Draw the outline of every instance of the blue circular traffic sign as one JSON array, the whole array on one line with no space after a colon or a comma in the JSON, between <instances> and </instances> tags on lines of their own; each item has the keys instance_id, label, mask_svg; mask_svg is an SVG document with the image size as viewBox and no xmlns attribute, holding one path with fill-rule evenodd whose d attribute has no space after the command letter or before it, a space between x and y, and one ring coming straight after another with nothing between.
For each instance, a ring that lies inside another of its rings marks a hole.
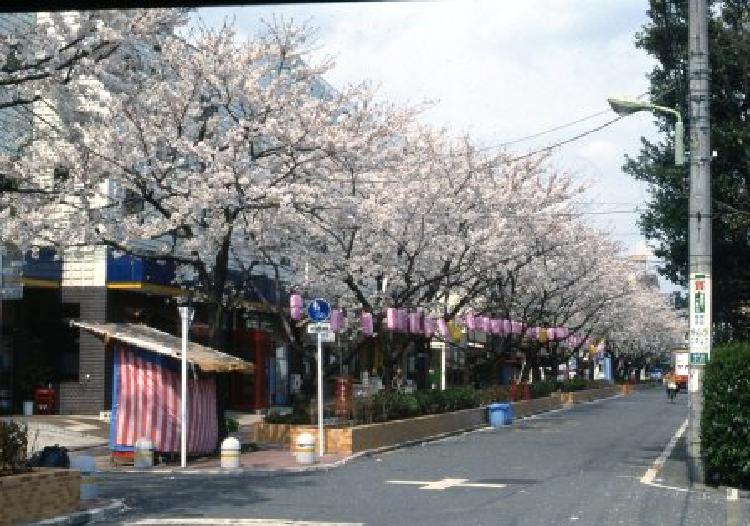
<instances>
[{"instance_id":1,"label":"blue circular traffic sign","mask_svg":"<svg viewBox=\"0 0 750 526\"><path fill-rule=\"evenodd\" d=\"M316 298L309 303L307 309L308 317L313 321L318 322L322 322L329 319L331 310L330 305L326 300L320 298Z\"/></svg>"}]
</instances>

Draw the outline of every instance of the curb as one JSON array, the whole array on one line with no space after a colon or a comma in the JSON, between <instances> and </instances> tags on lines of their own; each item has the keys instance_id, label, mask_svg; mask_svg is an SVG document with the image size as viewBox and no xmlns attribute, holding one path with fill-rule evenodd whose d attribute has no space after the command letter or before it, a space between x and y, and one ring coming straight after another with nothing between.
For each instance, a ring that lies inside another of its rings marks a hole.
<instances>
[{"instance_id":1,"label":"curb","mask_svg":"<svg viewBox=\"0 0 750 526\"><path fill-rule=\"evenodd\" d=\"M124 499L112 499L108 505L97 508L86 510L33 523L35 525L80 525L92 522L105 521L109 521L118 515L126 511L127 507L124 502Z\"/></svg>"},{"instance_id":2,"label":"curb","mask_svg":"<svg viewBox=\"0 0 750 526\"><path fill-rule=\"evenodd\" d=\"M260 470L248 468L239 468L231 469L221 468L201 469L163 468L141 469L130 469L106 471L98 471L99 474L111 474L115 476L119 474L150 474L165 475L244 476L267 477L313 472L324 472L336 468L361 457L369 457L392 451L439 441L456 436L479 432L485 432L494 428L484 424L479 426L467 428L382 447L358 452L331 463L289 467L270 470ZM570 410L575 407L623 397L626 395L619 393L612 396L565 406L558 409L543 411L525 416L514 420L524 420L547 414Z\"/></svg>"}]
</instances>

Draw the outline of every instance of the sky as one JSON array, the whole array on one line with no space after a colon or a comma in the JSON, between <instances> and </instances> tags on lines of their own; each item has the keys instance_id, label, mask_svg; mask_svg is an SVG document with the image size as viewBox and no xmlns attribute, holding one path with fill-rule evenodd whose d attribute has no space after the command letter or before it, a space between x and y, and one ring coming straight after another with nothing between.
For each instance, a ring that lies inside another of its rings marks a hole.
<instances>
[{"instance_id":1,"label":"sky","mask_svg":"<svg viewBox=\"0 0 750 526\"><path fill-rule=\"evenodd\" d=\"M647 0L545 0L523 1L499 0L417 1L209 7L199 9L196 16L209 26L221 25L226 19L234 20L241 37L253 37L274 16L317 27L317 48L312 60L333 56L336 66L324 78L336 88L369 79L378 89L379 96L395 102L418 103L428 99L436 104L422 115L423 120L458 134L468 133L483 147L502 147L519 155L574 137L616 117L605 100L613 95L635 98L648 90L647 74L655 63L646 53L634 47L635 34L647 23ZM583 210L588 221L623 243L627 254L642 254L648 249L637 225L637 208L648 200L647 187L621 172L625 154L637 155L642 135L652 141L658 138L653 115L643 112L623 119L606 128L553 150L553 163L590 185ZM594 118L527 140L501 145L600 113ZM662 289L673 289L662 280Z\"/></svg>"}]
</instances>

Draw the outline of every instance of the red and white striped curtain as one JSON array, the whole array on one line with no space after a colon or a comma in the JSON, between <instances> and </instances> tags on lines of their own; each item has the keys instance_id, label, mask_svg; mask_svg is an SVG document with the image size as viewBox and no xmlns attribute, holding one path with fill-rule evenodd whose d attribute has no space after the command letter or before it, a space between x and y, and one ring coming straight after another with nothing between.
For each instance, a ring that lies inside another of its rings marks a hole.
<instances>
[{"instance_id":1,"label":"red and white striped curtain","mask_svg":"<svg viewBox=\"0 0 750 526\"><path fill-rule=\"evenodd\" d=\"M155 452L180 452L180 409L181 393L180 376L177 362L165 356L117 343L115 349L114 390L110 439L110 447L115 450L124 451L131 450L138 439L144 437L152 440ZM191 454L205 454L215 451L218 438L215 382L213 378L201 379L188 378L187 451Z\"/></svg>"}]
</instances>

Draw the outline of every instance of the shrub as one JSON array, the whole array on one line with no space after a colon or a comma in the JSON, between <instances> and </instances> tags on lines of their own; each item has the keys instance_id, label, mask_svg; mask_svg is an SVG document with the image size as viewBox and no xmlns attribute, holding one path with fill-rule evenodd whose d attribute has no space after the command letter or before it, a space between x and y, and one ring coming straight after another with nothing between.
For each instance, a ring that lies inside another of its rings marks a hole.
<instances>
[{"instance_id":1,"label":"shrub","mask_svg":"<svg viewBox=\"0 0 750 526\"><path fill-rule=\"evenodd\" d=\"M530 394L531 398L541 398L549 396L552 392L557 391L559 387L559 383L555 380L543 380L545 381L540 381L530 384Z\"/></svg>"},{"instance_id":2,"label":"shrub","mask_svg":"<svg viewBox=\"0 0 750 526\"><path fill-rule=\"evenodd\" d=\"M27 471L27 466L28 426L12 421L0 421L0 475L8 475Z\"/></svg>"},{"instance_id":3,"label":"shrub","mask_svg":"<svg viewBox=\"0 0 750 526\"><path fill-rule=\"evenodd\" d=\"M596 389L601 388L608 384L601 380L592 380L584 378L574 378L572 379L558 382L560 391L569 392L587 389Z\"/></svg>"},{"instance_id":4,"label":"shrub","mask_svg":"<svg viewBox=\"0 0 750 526\"><path fill-rule=\"evenodd\" d=\"M707 472L711 479L719 478L722 484L744 487L750 487L750 343L742 342L716 348L712 354L711 361L706 367L703 385L704 404L701 422L702 446L702 453L705 457Z\"/></svg>"},{"instance_id":5,"label":"shrub","mask_svg":"<svg viewBox=\"0 0 750 526\"><path fill-rule=\"evenodd\" d=\"M234 433L239 431L239 423L237 419L230 417L226 417L225 419L225 423L226 429L228 433Z\"/></svg>"},{"instance_id":6,"label":"shrub","mask_svg":"<svg viewBox=\"0 0 750 526\"><path fill-rule=\"evenodd\" d=\"M437 390L424 390L422 391L417 391L415 394L420 410L421 414L427 415L442 412L445 405L443 394L443 391Z\"/></svg>"}]
</instances>

